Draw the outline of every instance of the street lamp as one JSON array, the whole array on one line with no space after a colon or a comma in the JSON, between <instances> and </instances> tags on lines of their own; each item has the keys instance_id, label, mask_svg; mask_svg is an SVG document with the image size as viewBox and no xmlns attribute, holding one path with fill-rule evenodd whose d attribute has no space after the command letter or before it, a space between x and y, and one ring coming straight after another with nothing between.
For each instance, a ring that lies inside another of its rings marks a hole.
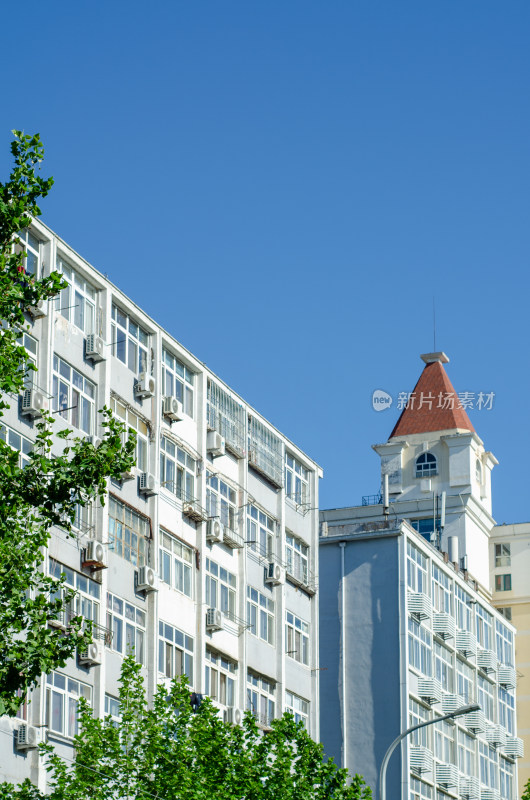
<instances>
[{"instance_id":1,"label":"street lamp","mask_svg":"<svg viewBox=\"0 0 530 800\"><path fill-rule=\"evenodd\" d=\"M386 772L389 760L396 746L409 734L414 731L432 724L464 715L471 712L481 710L480 704L472 704L461 707L452 712L428 721L420 723L409 728L399 735L391 744L386 752L381 765L379 777L379 794L380 800L386 800Z\"/></svg>"}]
</instances>

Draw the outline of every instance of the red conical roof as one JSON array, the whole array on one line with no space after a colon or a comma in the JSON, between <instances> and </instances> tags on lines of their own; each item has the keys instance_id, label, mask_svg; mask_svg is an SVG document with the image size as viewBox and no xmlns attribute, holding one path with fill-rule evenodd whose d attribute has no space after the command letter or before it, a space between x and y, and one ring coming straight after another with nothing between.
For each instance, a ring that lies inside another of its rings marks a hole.
<instances>
[{"instance_id":1,"label":"red conical roof","mask_svg":"<svg viewBox=\"0 0 530 800\"><path fill-rule=\"evenodd\" d=\"M473 432L474 428L442 365L450 360L442 353L433 353L422 356L426 365L397 422L389 438L399 436L453 429L462 429Z\"/></svg>"}]
</instances>

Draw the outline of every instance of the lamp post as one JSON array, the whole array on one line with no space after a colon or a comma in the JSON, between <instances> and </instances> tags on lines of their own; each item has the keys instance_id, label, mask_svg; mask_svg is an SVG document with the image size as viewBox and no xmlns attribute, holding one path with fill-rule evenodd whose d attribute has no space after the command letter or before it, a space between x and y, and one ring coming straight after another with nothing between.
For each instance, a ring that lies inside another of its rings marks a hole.
<instances>
[{"instance_id":1,"label":"lamp post","mask_svg":"<svg viewBox=\"0 0 530 800\"><path fill-rule=\"evenodd\" d=\"M463 706L456 710L442 716L410 727L399 735L391 744L386 752L381 765L379 777L379 794L380 800L386 800L386 772L389 760L396 746L408 735L416 730L438 722L454 718L475 711L481 710L481 706L477 704Z\"/></svg>"}]
</instances>

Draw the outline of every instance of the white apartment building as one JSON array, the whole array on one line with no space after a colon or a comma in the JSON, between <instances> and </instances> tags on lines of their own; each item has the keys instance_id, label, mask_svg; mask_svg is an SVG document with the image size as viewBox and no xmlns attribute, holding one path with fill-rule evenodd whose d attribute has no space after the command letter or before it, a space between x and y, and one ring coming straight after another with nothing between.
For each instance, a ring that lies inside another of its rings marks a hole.
<instances>
[{"instance_id":1,"label":"white apartment building","mask_svg":"<svg viewBox=\"0 0 530 800\"><path fill-rule=\"evenodd\" d=\"M44 677L16 719L1 718L2 752L0 778L17 782L28 776L43 790L47 779L38 750L20 745L25 732L27 742L46 737L63 757L71 758L78 697L86 697L97 715L119 715L117 698L120 669L124 655L133 648L151 696L158 684L185 673L193 692L213 697L225 719L237 723L243 710L250 709L264 729L287 709L304 721L312 738L319 740L318 605L318 481L322 474L318 466L118 289L40 221L35 221L25 239L28 270L39 276L57 268L69 283L58 298L34 309L25 343L39 369L24 394L3 417L1 436L20 451L21 464L31 448L40 407L47 405L56 417L56 428L72 427L77 434L97 439L103 435L97 410L106 404L137 433L137 467L117 482L109 481L107 503L80 510L73 539L57 528L46 553L45 567L51 574L66 573L67 583L78 591L74 610L92 621L97 635L91 648L52 674Z\"/></svg>"},{"instance_id":2,"label":"white apartment building","mask_svg":"<svg viewBox=\"0 0 530 800\"><path fill-rule=\"evenodd\" d=\"M517 794L517 759L523 755L523 744L517 733L515 705L515 628L491 603L488 553L492 529L490 472L496 462L476 433L443 367L448 360L443 353L424 354L425 368L387 442L373 447L381 460L381 494L363 499L363 505L322 511L320 546L320 648L322 665L321 682L321 737L326 753L353 772L361 772L377 797L379 768L392 740L410 725L437 718L470 703L479 703L482 710L428 727L406 738L391 760L387 777L387 796L404 800L516 800Z\"/></svg>"}]
</instances>

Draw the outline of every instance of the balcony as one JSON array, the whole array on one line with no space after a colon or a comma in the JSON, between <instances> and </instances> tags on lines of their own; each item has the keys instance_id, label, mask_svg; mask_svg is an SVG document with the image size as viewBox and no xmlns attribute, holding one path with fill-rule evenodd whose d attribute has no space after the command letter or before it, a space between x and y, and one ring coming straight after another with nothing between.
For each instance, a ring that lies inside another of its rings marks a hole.
<instances>
[{"instance_id":1,"label":"balcony","mask_svg":"<svg viewBox=\"0 0 530 800\"><path fill-rule=\"evenodd\" d=\"M223 535L223 542L229 547L233 549L243 548L245 542L244 538L236 531L231 529L225 525Z\"/></svg>"},{"instance_id":2,"label":"balcony","mask_svg":"<svg viewBox=\"0 0 530 800\"><path fill-rule=\"evenodd\" d=\"M432 615L432 607L430 599L428 596L422 593L408 593L408 610L411 615L413 615L420 620L430 619Z\"/></svg>"},{"instance_id":3,"label":"balcony","mask_svg":"<svg viewBox=\"0 0 530 800\"><path fill-rule=\"evenodd\" d=\"M421 746L410 746L410 769L416 774L420 775L428 772L432 772L433 766L433 753L425 747Z\"/></svg>"},{"instance_id":4,"label":"balcony","mask_svg":"<svg viewBox=\"0 0 530 800\"><path fill-rule=\"evenodd\" d=\"M456 650L467 658L469 658L476 655L477 651L477 643L474 634L468 631L456 631Z\"/></svg>"},{"instance_id":5,"label":"balcony","mask_svg":"<svg viewBox=\"0 0 530 800\"><path fill-rule=\"evenodd\" d=\"M496 672L497 668L497 657L495 652L491 650L487 649L482 649L477 651L477 666L485 672L490 673Z\"/></svg>"},{"instance_id":6,"label":"balcony","mask_svg":"<svg viewBox=\"0 0 530 800\"><path fill-rule=\"evenodd\" d=\"M202 522L206 520L208 516L206 510L199 504L198 500L192 498L190 499L184 499L182 506L182 514L195 522Z\"/></svg>"},{"instance_id":7,"label":"balcony","mask_svg":"<svg viewBox=\"0 0 530 800\"><path fill-rule=\"evenodd\" d=\"M454 618L447 612L434 613L433 620L433 632L443 639L445 640L450 638L454 638L456 633L456 626Z\"/></svg>"},{"instance_id":8,"label":"balcony","mask_svg":"<svg viewBox=\"0 0 530 800\"><path fill-rule=\"evenodd\" d=\"M312 573L302 564L291 563L286 565L286 576L289 582L305 590L308 594L313 595L315 594L317 589L316 576Z\"/></svg>"},{"instance_id":9,"label":"balcony","mask_svg":"<svg viewBox=\"0 0 530 800\"><path fill-rule=\"evenodd\" d=\"M503 748L506 755L507 755L513 758L522 758L524 755L524 744L522 739L518 737L507 737L506 742Z\"/></svg>"},{"instance_id":10,"label":"balcony","mask_svg":"<svg viewBox=\"0 0 530 800\"><path fill-rule=\"evenodd\" d=\"M441 763L436 765L435 774L436 782L446 788L458 788L458 771L456 765Z\"/></svg>"},{"instance_id":11,"label":"balcony","mask_svg":"<svg viewBox=\"0 0 530 800\"><path fill-rule=\"evenodd\" d=\"M428 678L418 679L418 694L423 700L432 705L441 701L442 693L441 685L436 679Z\"/></svg>"},{"instance_id":12,"label":"balcony","mask_svg":"<svg viewBox=\"0 0 530 800\"><path fill-rule=\"evenodd\" d=\"M498 680L499 684L509 689L516 689L516 672L514 668L510 666L503 665L498 667Z\"/></svg>"},{"instance_id":13,"label":"balcony","mask_svg":"<svg viewBox=\"0 0 530 800\"><path fill-rule=\"evenodd\" d=\"M459 783L459 794L462 800L479 800L480 796L480 786L478 780L472 777L461 777Z\"/></svg>"}]
</instances>

